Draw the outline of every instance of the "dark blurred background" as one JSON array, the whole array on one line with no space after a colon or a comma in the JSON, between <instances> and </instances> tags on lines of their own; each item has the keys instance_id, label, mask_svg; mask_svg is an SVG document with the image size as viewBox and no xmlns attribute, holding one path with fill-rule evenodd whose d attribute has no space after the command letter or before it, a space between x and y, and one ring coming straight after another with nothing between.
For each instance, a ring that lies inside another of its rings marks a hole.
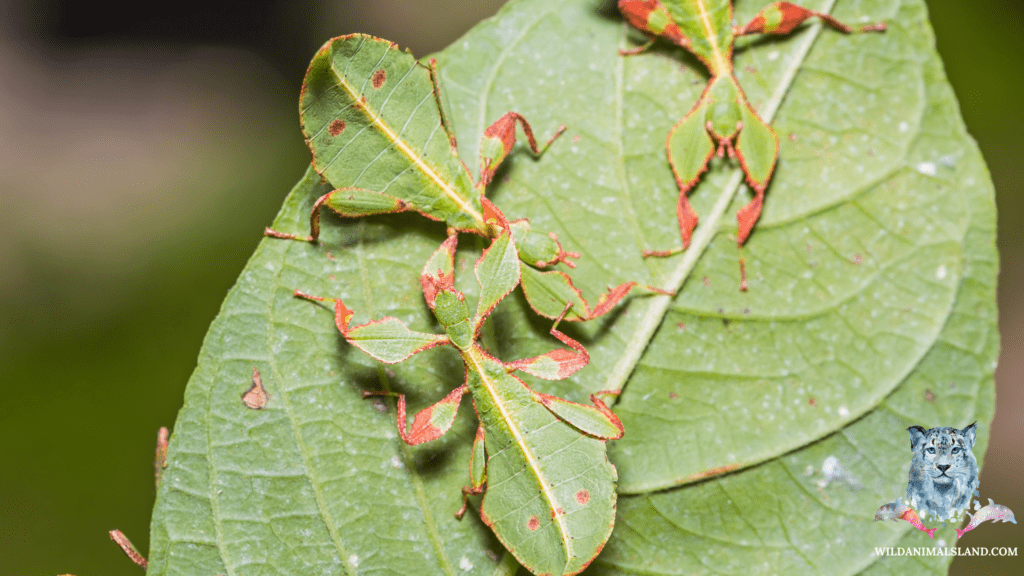
<instances>
[{"instance_id":1,"label":"dark blurred background","mask_svg":"<svg viewBox=\"0 0 1024 576\"><path fill-rule=\"evenodd\" d=\"M309 160L298 126L296 97L309 57L330 36L358 31L388 38L422 56L444 47L503 4L500 0L411 0L271 2L204 0L124 5L60 0L0 0L0 376L0 575L140 574L107 537L107 530L121 528L145 554L154 493L152 461L157 427L172 425L208 325L281 202ZM1019 63L1024 51L1024 5L1018 0L928 0L938 45L970 131L980 144L996 184L1002 269L999 300L1003 350L997 374L997 413L982 475L982 492L1024 515L1024 304L1024 113L1024 80ZM1024 525L998 524L965 536L964 545L1024 547ZM1023 560L997 562L957 559L953 574L1019 573Z\"/></svg>"}]
</instances>

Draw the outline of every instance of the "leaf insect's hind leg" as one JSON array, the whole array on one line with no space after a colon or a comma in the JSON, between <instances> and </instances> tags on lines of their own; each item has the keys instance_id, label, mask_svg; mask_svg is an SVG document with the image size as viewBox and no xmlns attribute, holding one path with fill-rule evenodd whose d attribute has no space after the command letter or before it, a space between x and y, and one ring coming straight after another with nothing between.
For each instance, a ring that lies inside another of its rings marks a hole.
<instances>
[{"instance_id":1,"label":"leaf insect's hind leg","mask_svg":"<svg viewBox=\"0 0 1024 576\"><path fill-rule=\"evenodd\" d=\"M817 17L836 30L843 33L866 32L880 32L886 30L886 23L882 22L854 28L843 23L826 13L813 11L788 2L777 2L765 8L743 28L736 27L734 34L738 36L756 33L780 35L788 34L809 18Z\"/></svg>"},{"instance_id":2,"label":"leaf insect's hind leg","mask_svg":"<svg viewBox=\"0 0 1024 576\"><path fill-rule=\"evenodd\" d=\"M686 250L689 246L692 239L693 231L697 226L699 218L696 212L692 207L688 200L688 190L684 191L680 190L677 205L677 216L682 244L681 247L662 251L654 250L643 250L642 255L644 258L651 257L668 257Z\"/></svg>"},{"instance_id":3,"label":"leaf insect's hind leg","mask_svg":"<svg viewBox=\"0 0 1024 576\"><path fill-rule=\"evenodd\" d=\"M487 476L486 470L485 431L482 424L478 426L473 444L470 461L470 475L471 485L462 487L462 495L463 505L455 514L456 519L461 519L468 507L468 500L470 496L484 493Z\"/></svg>"},{"instance_id":4,"label":"leaf insect's hind leg","mask_svg":"<svg viewBox=\"0 0 1024 576\"><path fill-rule=\"evenodd\" d=\"M508 112L485 130L480 149L481 167L479 186L485 186L490 183L497 169L511 150L516 141L515 132L515 124L519 121L524 131L530 148L536 157L542 155L546 150L566 129L565 124L560 125L553 136L541 147L538 146L531 127L524 117L516 112Z\"/></svg>"},{"instance_id":5,"label":"leaf insect's hind leg","mask_svg":"<svg viewBox=\"0 0 1024 576\"><path fill-rule=\"evenodd\" d=\"M275 231L269 227L265 229L265 235L278 238L300 240L310 242L317 242L320 232L320 208L325 205L341 217L356 218L370 215L402 212L410 208L408 204L399 198L382 193L359 188L338 188L318 198L312 208L310 219L310 236L302 236Z\"/></svg>"},{"instance_id":6,"label":"leaf insect's hind leg","mask_svg":"<svg viewBox=\"0 0 1024 576\"><path fill-rule=\"evenodd\" d=\"M534 392L534 398L542 404L557 417L586 434L604 440L612 440L621 438L624 433L624 426L618 418L597 395L618 394L618 391L602 391L589 395L593 406L587 406L542 393Z\"/></svg>"},{"instance_id":7,"label":"leaf insect's hind leg","mask_svg":"<svg viewBox=\"0 0 1024 576\"><path fill-rule=\"evenodd\" d=\"M582 344L556 329L574 303L569 302L553 324L550 333L572 350L557 349L542 355L506 363L505 366L508 371L520 370L540 378L550 380L557 380L564 379L587 365L590 359L589 353Z\"/></svg>"},{"instance_id":8,"label":"leaf insect's hind leg","mask_svg":"<svg viewBox=\"0 0 1024 576\"><path fill-rule=\"evenodd\" d=\"M363 392L363 398L382 395L397 396L398 400L397 428L401 437L408 445L416 445L439 438L450 429L456 417L459 404L464 393L468 391L468 386L463 384L437 403L424 409L417 413L411 426L407 430L406 407L405 398L403 394L392 392Z\"/></svg>"},{"instance_id":9,"label":"leaf insect's hind leg","mask_svg":"<svg viewBox=\"0 0 1024 576\"><path fill-rule=\"evenodd\" d=\"M430 58L428 68L430 74L430 78L442 126L448 137L451 149L457 151L457 144L450 120L448 116L442 100L439 77L439 73L437 69L437 62L435 58Z\"/></svg>"}]
</instances>

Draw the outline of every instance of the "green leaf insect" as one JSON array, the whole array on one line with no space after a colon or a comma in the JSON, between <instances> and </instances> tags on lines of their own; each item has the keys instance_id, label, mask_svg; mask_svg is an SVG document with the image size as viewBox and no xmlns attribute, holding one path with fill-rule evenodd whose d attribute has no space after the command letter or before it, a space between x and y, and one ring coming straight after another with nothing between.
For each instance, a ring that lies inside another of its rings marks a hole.
<instances>
[{"instance_id":1,"label":"green leaf insect","mask_svg":"<svg viewBox=\"0 0 1024 576\"><path fill-rule=\"evenodd\" d=\"M320 233L320 209L323 205L343 217L359 217L412 210L447 225L449 235L466 232L493 239L500 234L504 217L483 193L516 141L516 124L521 124L531 151L538 156L566 129L563 124L543 146L538 146L529 123L518 113L508 112L483 132L479 179L475 182L459 154L442 101L433 60L428 68L417 62L411 53L400 51L394 43L358 33L331 39L317 52L307 71L300 98L300 110L304 136L313 156L313 169L336 189L320 197L313 206L309 236L299 236L266 229L266 235L316 242ZM634 281L623 284L602 295L593 310L565 272L539 270L562 262L573 269L578 253L565 251L553 233L545 234L532 230L526 219L511 222L521 260L529 265L523 269L523 289L532 308L540 315L554 319L571 303L566 321L586 321L608 312L637 285Z\"/></svg>"},{"instance_id":2,"label":"green leaf insect","mask_svg":"<svg viewBox=\"0 0 1024 576\"><path fill-rule=\"evenodd\" d=\"M482 325L497 304L521 281L515 239L504 228L474 266L481 293L473 315L462 293L454 289L454 258L457 236L450 236L426 263L421 278L425 299L445 332L441 334L416 333L396 318L387 317L356 326L350 325L354 313L340 300L295 292L299 297L334 303L335 324L349 343L383 363L398 363L419 352L442 345L455 347L465 364L466 381L440 401L416 414L411 426L407 426L405 395L388 392L365 392L363 397L382 394L398 396L397 426L402 439L411 446L438 439L452 427L463 395L470 392L479 421L470 459L470 485L463 488L463 506L455 515L461 519L471 495L483 493L479 516L520 563L535 574L575 574L584 569L602 549L614 525L617 471L607 458L605 440L622 438L624 428L618 418L595 394L590 407L532 390L512 372L519 370L546 380L564 379L588 364L590 355L581 344L557 330L561 314L549 332L567 346L539 356L507 362L495 358L477 343Z\"/></svg>"},{"instance_id":3,"label":"green leaf insect","mask_svg":"<svg viewBox=\"0 0 1024 576\"><path fill-rule=\"evenodd\" d=\"M809 18L817 17L838 31L846 33L857 32L885 31L886 24L882 23L853 28L840 22L828 14L814 11L786 2L776 2L765 8L744 27L734 27L731 0L618 0L619 9L628 22L653 39L636 49L619 51L624 55L639 54L652 45L655 37L660 37L691 52L709 69L711 77L697 104L671 129L666 145L669 161L680 191L677 212L682 240L682 247L665 251L645 251L644 256L668 256L687 249L699 218L688 201L687 194L696 184L713 156L736 158L755 194L753 199L737 213L737 244L742 246L750 234L761 213L765 193L778 157L779 145L777 135L760 117L748 101L735 75L732 60L733 47L736 37L757 34L787 35Z\"/></svg>"}]
</instances>

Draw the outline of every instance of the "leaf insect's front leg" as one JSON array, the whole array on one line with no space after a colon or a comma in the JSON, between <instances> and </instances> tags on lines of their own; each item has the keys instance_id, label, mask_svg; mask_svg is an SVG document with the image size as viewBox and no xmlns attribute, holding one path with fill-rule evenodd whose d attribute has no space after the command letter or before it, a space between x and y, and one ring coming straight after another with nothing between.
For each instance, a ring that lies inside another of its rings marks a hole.
<instances>
[{"instance_id":1,"label":"leaf insect's front leg","mask_svg":"<svg viewBox=\"0 0 1024 576\"><path fill-rule=\"evenodd\" d=\"M515 127L517 122L521 125L526 136L529 147L535 156L540 157L548 148L566 129L565 124L560 125L552 136L542 147L538 146L531 127L524 117L516 112L508 112L486 129L483 136L480 147L481 166L478 187L485 187L491 182L498 167L508 155L516 141Z\"/></svg>"},{"instance_id":2,"label":"leaf insect's front leg","mask_svg":"<svg viewBox=\"0 0 1024 576\"><path fill-rule=\"evenodd\" d=\"M642 32L650 40L634 49L620 49L619 54L623 56L636 55L644 52L654 44L656 37L662 37L674 44L688 49L691 43L690 39L686 37L672 18L666 7L659 0L619 0L618 5L619 10L628 23Z\"/></svg>"},{"instance_id":3,"label":"leaf insect's front leg","mask_svg":"<svg viewBox=\"0 0 1024 576\"><path fill-rule=\"evenodd\" d=\"M756 33L780 35L790 34L798 25L815 16L836 30L843 33L866 32L880 32L886 30L886 23L882 22L866 25L856 28L847 25L834 18L829 14L810 10L788 2L776 2L760 11L745 27L735 27L734 32L735 36L747 35Z\"/></svg>"},{"instance_id":4,"label":"leaf insect's front leg","mask_svg":"<svg viewBox=\"0 0 1024 576\"><path fill-rule=\"evenodd\" d=\"M477 495L484 492L487 478L486 467L485 430L481 423L477 429L472 448L469 465L471 484L462 488L463 505L455 514L456 519L461 519L467 509L469 497L473 495Z\"/></svg>"},{"instance_id":5,"label":"leaf insect's front leg","mask_svg":"<svg viewBox=\"0 0 1024 576\"><path fill-rule=\"evenodd\" d=\"M384 395L398 397L398 404L397 425L400 437L409 445L416 445L438 439L450 429L454 422L462 396L468 391L468 386L464 384L454 390L441 400L417 413L411 426L407 430L406 403L404 394L382 391L375 392L369 391L363 393L363 398Z\"/></svg>"}]
</instances>

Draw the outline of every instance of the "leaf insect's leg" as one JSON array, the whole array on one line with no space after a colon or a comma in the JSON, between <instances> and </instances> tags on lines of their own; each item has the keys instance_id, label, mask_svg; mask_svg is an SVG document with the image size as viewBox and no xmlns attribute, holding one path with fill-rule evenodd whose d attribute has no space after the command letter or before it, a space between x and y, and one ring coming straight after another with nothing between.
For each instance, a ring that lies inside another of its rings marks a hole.
<instances>
[{"instance_id":1,"label":"leaf insect's leg","mask_svg":"<svg viewBox=\"0 0 1024 576\"><path fill-rule=\"evenodd\" d=\"M411 330L401 321L396 318L388 317L351 327L349 325L354 312L348 308L341 299L315 296L296 290L292 295L309 300L334 303L335 325L348 343L360 349L379 361L389 364L398 363L417 353L437 346L450 344L449 337L442 335L416 332Z\"/></svg>"},{"instance_id":2,"label":"leaf insect's leg","mask_svg":"<svg viewBox=\"0 0 1024 576\"><path fill-rule=\"evenodd\" d=\"M517 121L521 124L531 150L535 156L541 156L553 142L557 138L566 130L566 126L562 123L553 135L542 147L538 147L532 129L524 117L515 112L508 112L485 130L480 149L481 163L480 181L477 186L485 186L490 183L498 166L502 163L516 141L515 132L515 125Z\"/></svg>"},{"instance_id":3,"label":"leaf insect's leg","mask_svg":"<svg viewBox=\"0 0 1024 576\"><path fill-rule=\"evenodd\" d=\"M468 500L471 495L475 495L483 493L487 478L486 471L485 432L482 424L478 426L473 444L470 461L470 475L471 485L462 487L462 493L463 505L455 514L456 519L461 519L468 507Z\"/></svg>"},{"instance_id":4,"label":"leaf insect's leg","mask_svg":"<svg viewBox=\"0 0 1024 576\"><path fill-rule=\"evenodd\" d=\"M409 205L399 198L382 193L359 188L338 188L318 198L313 206L310 217L310 236L302 236L275 231L269 227L265 229L265 235L278 238L317 242L320 231L320 206L326 206L340 216L350 218L357 218L370 215L402 212L409 209Z\"/></svg>"},{"instance_id":5,"label":"leaf insect's leg","mask_svg":"<svg viewBox=\"0 0 1024 576\"><path fill-rule=\"evenodd\" d=\"M557 417L586 434L604 440L620 439L624 433L624 427L619 419L603 401L598 398L598 394L610 394L614 391L604 391L589 395L593 406L588 406L576 403L553 396L533 391L534 399L540 402Z\"/></svg>"},{"instance_id":6,"label":"leaf insect's leg","mask_svg":"<svg viewBox=\"0 0 1024 576\"><path fill-rule=\"evenodd\" d=\"M334 304L335 320L336 326L343 336L347 337L349 333L349 324L354 312L346 307L342 300L334 298L315 296L296 290L294 296L310 300L321 302L329 302Z\"/></svg>"},{"instance_id":7,"label":"leaf insect's leg","mask_svg":"<svg viewBox=\"0 0 1024 576\"><path fill-rule=\"evenodd\" d=\"M539 356L517 360L505 364L506 370L510 372L519 370L543 379L552 380L564 379L587 365L590 359L588 351L577 341L557 330L558 326L574 303L569 302L565 307L562 313L556 319L550 331L551 334L564 344L570 347L572 351L560 348Z\"/></svg>"},{"instance_id":8,"label":"leaf insect's leg","mask_svg":"<svg viewBox=\"0 0 1024 576\"><path fill-rule=\"evenodd\" d=\"M145 570L148 566L148 562L136 549L127 537L119 530L113 530L109 532L111 540L115 542L129 559Z\"/></svg>"},{"instance_id":9,"label":"leaf insect's leg","mask_svg":"<svg viewBox=\"0 0 1024 576\"><path fill-rule=\"evenodd\" d=\"M399 393L391 392L363 392L363 398L382 395L398 396L398 404L397 425L400 436L408 445L416 445L439 438L450 429L454 422L461 399L464 393L468 391L468 386L463 384L437 403L424 409L417 413L411 426L407 430L406 407L405 395Z\"/></svg>"},{"instance_id":10,"label":"leaf insect's leg","mask_svg":"<svg viewBox=\"0 0 1024 576\"><path fill-rule=\"evenodd\" d=\"M709 163L716 150L716 145L712 136L713 130L709 130L708 111L710 105L707 98L703 97L673 128L666 139L666 149L669 161L679 192L676 210L682 245L677 248L661 251L643 250L643 257L666 257L679 253L688 248L699 219L697 214L689 202L688 194L698 182L700 177L708 168ZM722 151L722 143L718 142L718 150Z\"/></svg>"},{"instance_id":11,"label":"leaf insect's leg","mask_svg":"<svg viewBox=\"0 0 1024 576\"><path fill-rule=\"evenodd\" d=\"M621 56L630 56L642 54L652 47L656 41L656 39L645 32L648 39L646 42L636 47L629 49L619 49L618 53Z\"/></svg>"},{"instance_id":12,"label":"leaf insect's leg","mask_svg":"<svg viewBox=\"0 0 1024 576\"><path fill-rule=\"evenodd\" d=\"M829 14L810 10L787 2L777 2L765 8L743 28L736 27L734 34L738 36L756 33L780 35L788 34L809 18L817 17L836 30L843 33L866 32L880 32L886 30L886 23L882 22L853 28L837 20Z\"/></svg>"},{"instance_id":13,"label":"leaf insect's leg","mask_svg":"<svg viewBox=\"0 0 1024 576\"><path fill-rule=\"evenodd\" d=\"M437 62L435 58L430 58L428 68L430 74L430 78L442 126L448 137L451 149L457 152L457 144L450 120L448 116L442 100L439 78L439 73L437 69Z\"/></svg>"}]
</instances>

